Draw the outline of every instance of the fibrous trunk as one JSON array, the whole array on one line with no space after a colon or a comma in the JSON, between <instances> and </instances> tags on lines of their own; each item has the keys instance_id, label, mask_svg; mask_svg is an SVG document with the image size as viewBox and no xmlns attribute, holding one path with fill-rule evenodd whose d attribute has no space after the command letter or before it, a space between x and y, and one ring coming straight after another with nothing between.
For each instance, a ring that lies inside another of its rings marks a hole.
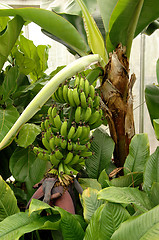
<instances>
[{"instance_id":1,"label":"fibrous trunk","mask_svg":"<svg viewBox=\"0 0 159 240\"><path fill-rule=\"evenodd\" d=\"M115 143L114 160L116 167L123 167L124 163L129 151L129 146L131 139L135 133L134 127L133 110L133 105L132 88L136 78L133 73L129 81L129 63L127 58L125 54L125 49L120 43L115 51L110 55L108 64L106 66L103 80L101 88L101 93L102 99L105 105L104 106L105 113L109 126L111 136Z\"/></svg>"}]
</instances>

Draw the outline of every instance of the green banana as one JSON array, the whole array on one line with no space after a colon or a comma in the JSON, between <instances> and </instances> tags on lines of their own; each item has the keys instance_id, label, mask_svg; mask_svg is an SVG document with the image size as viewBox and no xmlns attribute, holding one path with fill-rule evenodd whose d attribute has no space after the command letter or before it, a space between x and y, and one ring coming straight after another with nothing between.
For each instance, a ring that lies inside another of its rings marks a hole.
<instances>
[{"instance_id":1,"label":"green banana","mask_svg":"<svg viewBox=\"0 0 159 240\"><path fill-rule=\"evenodd\" d=\"M78 123L80 122L81 116L81 108L82 107L78 106L75 111L75 122Z\"/></svg>"},{"instance_id":2,"label":"green banana","mask_svg":"<svg viewBox=\"0 0 159 240\"><path fill-rule=\"evenodd\" d=\"M51 127L49 127L46 132L46 137L48 141L49 141L52 135L52 131Z\"/></svg>"},{"instance_id":3,"label":"green banana","mask_svg":"<svg viewBox=\"0 0 159 240\"><path fill-rule=\"evenodd\" d=\"M91 130L99 127L103 122L100 118L98 119L97 120L94 124L90 125L90 128Z\"/></svg>"},{"instance_id":4,"label":"green banana","mask_svg":"<svg viewBox=\"0 0 159 240\"><path fill-rule=\"evenodd\" d=\"M65 159L64 158L64 163L67 164L70 162L71 162L71 161L73 158L73 153L72 152L68 152L68 153Z\"/></svg>"},{"instance_id":5,"label":"green banana","mask_svg":"<svg viewBox=\"0 0 159 240\"><path fill-rule=\"evenodd\" d=\"M57 91L57 89L53 94L52 96L53 100L60 103L61 101L58 96Z\"/></svg>"},{"instance_id":6,"label":"green banana","mask_svg":"<svg viewBox=\"0 0 159 240\"><path fill-rule=\"evenodd\" d=\"M91 116L92 112L92 111L91 107L88 106L85 111L85 113L83 119L86 123L88 122Z\"/></svg>"},{"instance_id":7,"label":"green banana","mask_svg":"<svg viewBox=\"0 0 159 240\"><path fill-rule=\"evenodd\" d=\"M75 141L81 136L82 132L82 126L78 126L78 127L72 139L74 141Z\"/></svg>"},{"instance_id":8,"label":"green banana","mask_svg":"<svg viewBox=\"0 0 159 240\"><path fill-rule=\"evenodd\" d=\"M100 104L100 96L97 94L94 99L93 106L95 108L99 106Z\"/></svg>"},{"instance_id":9,"label":"green banana","mask_svg":"<svg viewBox=\"0 0 159 240\"><path fill-rule=\"evenodd\" d=\"M92 152L86 151L81 151L80 156L81 157L87 157L92 156Z\"/></svg>"},{"instance_id":10,"label":"green banana","mask_svg":"<svg viewBox=\"0 0 159 240\"><path fill-rule=\"evenodd\" d=\"M50 156L50 162L51 162L53 166L57 167L60 162L60 160L55 157L55 153L51 153Z\"/></svg>"},{"instance_id":11,"label":"green banana","mask_svg":"<svg viewBox=\"0 0 159 240\"><path fill-rule=\"evenodd\" d=\"M48 161L50 160L50 155L44 152L40 152L37 154L38 158L39 158L43 160Z\"/></svg>"},{"instance_id":12,"label":"green banana","mask_svg":"<svg viewBox=\"0 0 159 240\"><path fill-rule=\"evenodd\" d=\"M72 139L75 133L75 127L76 126L72 125L68 133L67 137L68 139Z\"/></svg>"},{"instance_id":13,"label":"green banana","mask_svg":"<svg viewBox=\"0 0 159 240\"><path fill-rule=\"evenodd\" d=\"M61 141L61 148L64 149L66 148L67 144L67 140L62 138Z\"/></svg>"},{"instance_id":14,"label":"green banana","mask_svg":"<svg viewBox=\"0 0 159 240\"><path fill-rule=\"evenodd\" d=\"M86 96L83 90L82 92L81 90L80 94L81 106L82 108L86 108L87 106Z\"/></svg>"},{"instance_id":15,"label":"green banana","mask_svg":"<svg viewBox=\"0 0 159 240\"><path fill-rule=\"evenodd\" d=\"M75 107L76 105L73 98L73 90L70 88L68 88L68 98L70 106Z\"/></svg>"},{"instance_id":16,"label":"green banana","mask_svg":"<svg viewBox=\"0 0 159 240\"><path fill-rule=\"evenodd\" d=\"M90 85L90 89L89 94L92 99L93 100L95 96L95 89L93 85Z\"/></svg>"},{"instance_id":17,"label":"green banana","mask_svg":"<svg viewBox=\"0 0 159 240\"><path fill-rule=\"evenodd\" d=\"M87 106L89 106L89 107L93 108L93 101L91 97L89 96L87 99Z\"/></svg>"},{"instance_id":18,"label":"green banana","mask_svg":"<svg viewBox=\"0 0 159 240\"><path fill-rule=\"evenodd\" d=\"M74 84L75 87L78 87L80 82L80 80L79 76L76 76Z\"/></svg>"},{"instance_id":19,"label":"green banana","mask_svg":"<svg viewBox=\"0 0 159 240\"><path fill-rule=\"evenodd\" d=\"M80 78L79 86L79 90L83 90L84 91L85 84L84 81L85 81L83 77Z\"/></svg>"},{"instance_id":20,"label":"green banana","mask_svg":"<svg viewBox=\"0 0 159 240\"><path fill-rule=\"evenodd\" d=\"M65 100L63 94L63 87L61 86L59 86L57 90L57 94L59 99L60 99L60 103L65 103Z\"/></svg>"},{"instance_id":21,"label":"green banana","mask_svg":"<svg viewBox=\"0 0 159 240\"><path fill-rule=\"evenodd\" d=\"M74 156L71 162L69 162L69 164L70 166L78 163L79 159L80 158L78 154Z\"/></svg>"},{"instance_id":22,"label":"green banana","mask_svg":"<svg viewBox=\"0 0 159 240\"><path fill-rule=\"evenodd\" d=\"M74 102L75 102L76 106L79 106L80 102L79 94L77 88L74 88L72 93Z\"/></svg>"},{"instance_id":23,"label":"green banana","mask_svg":"<svg viewBox=\"0 0 159 240\"><path fill-rule=\"evenodd\" d=\"M50 148L53 152L55 148L55 138L56 137L52 136L49 141Z\"/></svg>"},{"instance_id":24,"label":"green banana","mask_svg":"<svg viewBox=\"0 0 159 240\"><path fill-rule=\"evenodd\" d=\"M55 157L60 160L63 158L63 155L60 150L57 149L55 152Z\"/></svg>"},{"instance_id":25,"label":"green banana","mask_svg":"<svg viewBox=\"0 0 159 240\"><path fill-rule=\"evenodd\" d=\"M89 122L90 125L94 124L100 117L100 114L98 110L97 110L93 113L92 113L91 117L90 117L88 122Z\"/></svg>"},{"instance_id":26,"label":"green banana","mask_svg":"<svg viewBox=\"0 0 159 240\"><path fill-rule=\"evenodd\" d=\"M63 87L63 97L66 103L69 103L68 96L68 85L66 83Z\"/></svg>"},{"instance_id":27,"label":"green banana","mask_svg":"<svg viewBox=\"0 0 159 240\"><path fill-rule=\"evenodd\" d=\"M54 116L54 123L56 128L60 131L62 123L61 122L60 116L58 115L57 114L55 118Z\"/></svg>"},{"instance_id":28,"label":"green banana","mask_svg":"<svg viewBox=\"0 0 159 240\"><path fill-rule=\"evenodd\" d=\"M51 152L51 147L50 149L49 141L47 139L46 134L45 132L42 136L42 142L45 148L50 152Z\"/></svg>"},{"instance_id":29,"label":"green banana","mask_svg":"<svg viewBox=\"0 0 159 240\"><path fill-rule=\"evenodd\" d=\"M49 128L50 124L49 120L47 118L44 122L45 129L47 130Z\"/></svg>"},{"instance_id":30,"label":"green banana","mask_svg":"<svg viewBox=\"0 0 159 240\"><path fill-rule=\"evenodd\" d=\"M65 119L66 120L62 123L60 131L61 135L62 136L66 138L67 138L67 120Z\"/></svg>"},{"instance_id":31,"label":"green banana","mask_svg":"<svg viewBox=\"0 0 159 240\"><path fill-rule=\"evenodd\" d=\"M88 80L86 79L85 78L84 85L84 90L86 97L88 97L90 90L90 85Z\"/></svg>"},{"instance_id":32,"label":"green banana","mask_svg":"<svg viewBox=\"0 0 159 240\"><path fill-rule=\"evenodd\" d=\"M66 174L71 175L69 174L73 175L77 175L78 173L79 172L74 169L69 165L67 165L67 166L69 173Z\"/></svg>"},{"instance_id":33,"label":"green banana","mask_svg":"<svg viewBox=\"0 0 159 240\"><path fill-rule=\"evenodd\" d=\"M56 135L54 139L54 142L57 147L60 147L61 145L61 139L59 135Z\"/></svg>"},{"instance_id":34,"label":"green banana","mask_svg":"<svg viewBox=\"0 0 159 240\"><path fill-rule=\"evenodd\" d=\"M64 173L64 167L62 162L61 161L58 167L58 169L59 175L63 175Z\"/></svg>"},{"instance_id":35,"label":"green banana","mask_svg":"<svg viewBox=\"0 0 159 240\"><path fill-rule=\"evenodd\" d=\"M73 147L72 141L70 140L69 139L67 147L68 151L71 151Z\"/></svg>"},{"instance_id":36,"label":"green banana","mask_svg":"<svg viewBox=\"0 0 159 240\"><path fill-rule=\"evenodd\" d=\"M57 109L55 105L52 109L51 114L52 119L54 119L54 118L57 114Z\"/></svg>"},{"instance_id":37,"label":"green banana","mask_svg":"<svg viewBox=\"0 0 159 240\"><path fill-rule=\"evenodd\" d=\"M43 120L41 123L41 130L44 131L45 131L45 125Z\"/></svg>"},{"instance_id":38,"label":"green banana","mask_svg":"<svg viewBox=\"0 0 159 240\"><path fill-rule=\"evenodd\" d=\"M79 141L81 141L88 138L90 133L90 129L89 126L84 126L86 125L82 126L82 133L79 138Z\"/></svg>"}]
</instances>

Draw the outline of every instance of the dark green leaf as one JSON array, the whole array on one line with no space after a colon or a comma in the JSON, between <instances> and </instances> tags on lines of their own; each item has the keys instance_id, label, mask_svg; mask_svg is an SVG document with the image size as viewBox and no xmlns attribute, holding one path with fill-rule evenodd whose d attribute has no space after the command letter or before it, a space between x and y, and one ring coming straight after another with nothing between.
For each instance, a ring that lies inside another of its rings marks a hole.
<instances>
[{"instance_id":1,"label":"dark green leaf","mask_svg":"<svg viewBox=\"0 0 159 240\"><path fill-rule=\"evenodd\" d=\"M159 110L158 112L159 106L159 86L151 85L147 85L145 91L145 96L146 102L150 116L152 124L153 124L153 119L159 119Z\"/></svg>"},{"instance_id":2,"label":"dark green leaf","mask_svg":"<svg viewBox=\"0 0 159 240\"><path fill-rule=\"evenodd\" d=\"M151 210L143 214L136 217L133 217L121 224L121 226L116 230L111 239L114 240L122 240L126 239L137 240L156 240L158 239L159 225L159 205Z\"/></svg>"},{"instance_id":3,"label":"dark green leaf","mask_svg":"<svg viewBox=\"0 0 159 240\"><path fill-rule=\"evenodd\" d=\"M2 140L7 133L11 128L19 116L19 114L15 107L11 106L8 106L8 107L4 109L1 106L0 109L0 141Z\"/></svg>"},{"instance_id":4,"label":"dark green leaf","mask_svg":"<svg viewBox=\"0 0 159 240\"><path fill-rule=\"evenodd\" d=\"M156 135L157 140L159 140L159 119L153 119L154 130Z\"/></svg>"},{"instance_id":5,"label":"dark green leaf","mask_svg":"<svg viewBox=\"0 0 159 240\"><path fill-rule=\"evenodd\" d=\"M130 215L129 214L126 209L119 204L110 203L106 203L102 205L95 211L95 212L86 230L84 240L91 240L89 239L98 240L110 240L111 237L113 233L117 230L121 223L128 219Z\"/></svg>"},{"instance_id":6,"label":"dark green leaf","mask_svg":"<svg viewBox=\"0 0 159 240\"><path fill-rule=\"evenodd\" d=\"M112 156L114 148L114 143L112 139L105 133L101 130L98 129L94 131L93 136L94 137L90 150L95 153L94 154L86 160L86 167L88 175L90 178L94 178L97 179L102 171L104 169L108 169Z\"/></svg>"},{"instance_id":7,"label":"dark green leaf","mask_svg":"<svg viewBox=\"0 0 159 240\"><path fill-rule=\"evenodd\" d=\"M37 24L42 28L54 35L65 41L67 43L81 55L85 54L87 47L84 41L78 32L74 27L73 25L68 22L63 18L55 13L47 10L34 8L25 8L21 9L6 9L0 10L0 16L7 16L12 15L10 16L19 15L24 19L27 20L32 21Z\"/></svg>"},{"instance_id":8,"label":"dark green leaf","mask_svg":"<svg viewBox=\"0 0 159 240\"><path fill-rule=\"evenodd\" d=\"M16 17L9 21L7 27L7 28L3 35L0 36L0 59L1 57L0 66L0 70L1 70L3 66L6 61L9 54L10 54L11 50L13 47L20 33L22 27L24 23L23 19L19 16L16 16ZM7 11L12 9L2 9L4 10L0 10L1 11ZM0 15L1 17L1 13Z\"/></svg>"},{"instance_id":9,"label":"dark green leaf","mask_svg":"<svg viewBox=\"0 0 159 240\"><path fill-rule=\"evenodd\" d=\"M82 240L84 236L84 231L80 223L75 216L66 211L61 208L57 207L56 206L55 210L58 210L61 216L60 226L62 231L63 238L66 240Z\"/></svg>"},{"instance_id":10,"label":"dark green leaf","mask_svg":"<svg viewBox=\"0 0 159 240\"><path fill-rule=\"evenodd\" d=\"M28 124L23 125L19 133L18 137L16 141L19 146L22 147L26 148L27 147L34 142L35 139L38 134L40 134L41 130L41 129L38 125L32 124L26 123Z\"/></svg>"},{"instance_id":11,"label":"dark green leaf","mask_svg":"<svg viewBox=\"0 0 159 240\"><path fill-rule=\"evenodd\" d=\"M10 169L13 175L17 181L24 182L26 183L26 185L28 193L28 198L30 198L34 192L33 187L32 189L33 185L34 185L42 179L46 171L47 166L47 162L40 159L36 157L34 153L31 150L23 148L17 147L17 148L12 155L10 159Z\"/></svg>"},{"instance_id":12,"label":"dark green leaf","mask_svg":"<svg viewBox=\"0 0 159 240\"><path fill-rule=\"evenodd\" d=\"M150 156L146 164L145 170L144 173L144 182L143 187L145 191L149 192L152 186L153 182L159 182L159 170L158 172L159 167L158 164L159 166L159 160L158 162L159 156L159 147L157 147L156 151Z\"/></svg>"},{"instance_id":13,"label":"dark green leaf","mask_svg":"<svg viewBox=\"0 0 159 240\"><path fill-rule=\"evenodd\" d=\"M86 222L89 222L92 216L98 207L102 205L103 203L103 201L102 200L98 200L97 198L98 190L91 188L87 188L87 189L83 191L82 198L83 212L84 218Z\"/></svg>"},{"instance_id":14,"label":"dark green leaf","mask_svg":"<svg viewBox=\"0 0 159 240\"><path fill-rule=\"evenodd\" d=\"M146 29L144 33L149 36L153 33L158 29L159 29L159 22L157 21L155 21L151 23Z\"/></svg>"},{"instance_id":15,"label":"dark green leaf","mask_svg":"<svg viewBox=\"0 0 159 240\"><path fill-rule=\"evenodd\" d=\"M143 172L145 167L145 164L149 156L149 142L147 134L136 134L132 139L129 148L129 154L126 159L124 166L124 173L127 174L131 172Z\"/></svg>"},{"instance_id":16,"label":"dark green leaf","mask_svg":"<svg viewBox=\"0 0 159 240\"><path fill-rule=\"evenodd\" d=\"M17 205L17 201L12 190L10 188L2 178L0 175L0 221L1 221L9 216L14 214L20 211Z\"/></svg>"},{"instance_id":17,"label":"dark green leaf","mask_svg":"<svg viewBox=\"0 0 159 240\"><path fill-rule=\"evenodd\" d=\"M128 175L117 177L119 178L115 178L113 179L109 182L110 186L121 187L126 187L135 186L135 187L140 185L143 181L143 173L139 172L133 172L131 173L126 174Z\"/></svg>"},{"instance_id":18,"label":"dark green leaf","mask_svg":"<svg viewBox=\"0 0 159 240\"><path fill-rule=\"evenodd\" d=\"M82 188L85 189L89 187L97 190L101 190L101 186L97 180L96 179L86 178L79 178L78 180Z\"/></svg>"},{"instance_id":19,"label":"dark green leaf","mask_svg":"<svg viewBox=\"0 0 159 240\"><path fill-rule=\"evenodd\" d=\"M124 187L108 187L98 192L98 199L103 199L112 202L119 203L123 203L127 204L132 203L139 209L144 212L150 209L151 209L151 205L149 199L145 193L141 191L136 188Z\"/></svg>"}]
</instances>

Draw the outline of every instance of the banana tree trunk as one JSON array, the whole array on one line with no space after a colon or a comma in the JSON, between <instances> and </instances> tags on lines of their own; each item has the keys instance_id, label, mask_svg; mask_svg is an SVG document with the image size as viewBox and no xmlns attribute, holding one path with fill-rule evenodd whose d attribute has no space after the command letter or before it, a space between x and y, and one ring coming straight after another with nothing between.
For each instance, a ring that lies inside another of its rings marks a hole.
<instances>
[{"instance_id":1,"label":"banana tree trunk","mask_svg":"<svg viewBox=\"0 0 159 240\"><path fill-rule=\"evenodd\" d=\"M111 136L115 142L114 161L116 167L123 167L124 163L129 151L129 146L131 139L135 134L133 112L133 105L132 88L134 83L136 79L133 73L129 81L129 63L127 58L125 54L126 50L120 43L115 51L109 56L109 61L105 68L104 78L101 87L101 96L104 103L104 107L105 115L107 119L109 126Z\"/></svg>"}]
</instances>

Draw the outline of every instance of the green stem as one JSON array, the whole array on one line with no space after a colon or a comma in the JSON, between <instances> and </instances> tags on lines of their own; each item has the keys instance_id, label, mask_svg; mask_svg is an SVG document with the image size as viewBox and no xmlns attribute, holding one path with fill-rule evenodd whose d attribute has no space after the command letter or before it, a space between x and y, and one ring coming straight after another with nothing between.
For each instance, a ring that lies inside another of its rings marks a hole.
<instances>
[{"instance_id":1,"label":"green stem","mask_svg":"<svg viewBox=\"0 0 159 240\"><path fill-rule=\"evenodd\" d=\"M74 75L79 72L83 70L91 64L94 64L102 61L100 56L97 54L93 54L95 55L91 55L85 56L76 60L64 68L53 77L40 91L29 104L20 116L7 134L4 138L0 143L0 149L4 148L5 147L10 144L13 139L23 125L36 114L57 89L60 84L68 78L72 77Z\"/></svg>"}]
</instances>

